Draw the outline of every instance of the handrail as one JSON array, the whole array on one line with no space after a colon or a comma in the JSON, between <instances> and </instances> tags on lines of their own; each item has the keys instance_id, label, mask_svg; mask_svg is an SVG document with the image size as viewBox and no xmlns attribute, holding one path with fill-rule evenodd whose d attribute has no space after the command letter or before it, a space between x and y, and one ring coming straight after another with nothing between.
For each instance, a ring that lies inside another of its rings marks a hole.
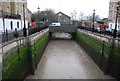
<instances>
[{"instance_id":1,"label":"handrail","mask_svg":"<svg viewBox=\"0 0 120 81\"><path fill-rule=\"evenodd\" d=\"M78 31L79 31L92 37L94 37L96 39L100 40L100 41L104 41L109 43L110 40L112 41L112 40L115 40L115 42L116 44L120 44L120 38L113 38L109 36L104 36L96 33L93 33L89 31L86 31L84 30L84 33L83 30L78 29ZM99 37L97 37L98 35ZM99 38L100 37L100 38Z\"/></svg>"}]
</instances>

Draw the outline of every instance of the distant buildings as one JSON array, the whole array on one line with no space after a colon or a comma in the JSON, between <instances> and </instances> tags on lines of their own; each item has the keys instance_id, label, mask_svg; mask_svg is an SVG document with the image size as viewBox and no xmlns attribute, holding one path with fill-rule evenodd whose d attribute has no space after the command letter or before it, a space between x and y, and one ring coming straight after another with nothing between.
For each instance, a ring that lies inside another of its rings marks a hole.
<instances>
[{"instance_id":1,"label":"distant buildings","mask_svg":"<svg viewBox=\"0 0 120 81\"><path fill-rule=\"evenodd\" d=\"M100 21L104 23L104 27L105 29L109 27L108 24L108 18L104 18Z\"/></svg>"},{"instance_id":2,"label":"distant buildings","mask_svg":"<svg viewBox=\"0 0 120 81\"><path fill-rule=\"evenodd\" d=\"M0 18L2 15L2 4L1 0L0 1Z\"/></svg>"},{"instance_id":3,"label":"distant buildings","mask_svg":"<svg viewBox=\"0 0 120 81\"><path fill-rule=\"evenodd\" d=\"M110 0L109 5L109 13L108 22L109 28L114 29L115 29L116 15L116 10L117 12L116 8L116 5L118 1L120 1L120 0L114 0ZM120 30L120 15L118 18L118 23L117 30Z\"/></svg>"},{"instance_id":4,"label":"distant buildings","mask_svg":"<svg viewBox=\"0 0 120 81\"><path fill-rule=\"evenodd\" d=\"M71 17L61 12L59 12L55 15L57 15L58 21L59 22L62 24L70 24L71 18Z\"/></svg>"},{"instance_id":5,"label":"distant buildings","mask_svg":"<svg viewBox=\"0 0 120 81\"><path fill-rule=\"evenodd\" d=\"M29 9L27 7L27 0L14 0L10 1L12 0L7 0L7 2L4 2L0 0L0 17L8 18L21 19L23 20L24 19L23 10L23 6L24 4L25 13L25 17L26 21L29 21L30 23L31 19L31 13Z\"/></svg>"}]
</instances>

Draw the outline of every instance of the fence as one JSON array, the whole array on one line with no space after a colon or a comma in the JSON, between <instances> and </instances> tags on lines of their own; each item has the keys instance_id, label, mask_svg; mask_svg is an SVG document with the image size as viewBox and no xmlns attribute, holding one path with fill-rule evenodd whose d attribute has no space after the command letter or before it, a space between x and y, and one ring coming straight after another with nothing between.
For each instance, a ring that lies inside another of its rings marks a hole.
<instances>
[{"instance_id":1,"label":"fence","mask_svg":"<svg viewBox=\"0 0 120 81\"><path fill-rule=\"evenodd\" d=\"M41 27L33 28L29 28L29 35L31 35L35 33L45 29L49 27L46 26L45 27Z\"/></svg>"},{"instance_id":2,"label":"fence","mask_svg":"<svg viewBox=\"0 0 120 81\"><path fill-rule=\"evenodd\" d=\"M97 36L93 34L91 34L87 32L87 33L80 31L78 32L77 33L77 40L80 44L85 50L94 61L104 73L109 74L116 78L118 80L120 80L120 68L119 70L120 66L120 39L116 39L105 37L101 37L97 35Z\"/></svg>"},{"instance_id":3,"label":"fence","mask_svg":"<svg viewBox=\"0 0 120 81\"><path fill-rule=\"evenodd\" d=\"M14 36L15 30L14 32L8 33L7 32L4 34L2 34L2 43L10 41L16 39ZM23 32L24 31L20 30L16 32L18 32L19 37L23 37Z\"/></svg>"},{"instance_id":4,"label":"fence","mask_svg":"<svg viewBox=\"0 0 120 81\"><path fill-rule=\"evenodd\" d=\"M16 32L14 31L10 33L6 32L5 34L0 35L1 38L2 36L2 42L0 42L0 44L6 42L16 39L14 36L14 35ZM43 30L49 27L39 27L37 28L31 28L27 29L27 35L31 35L38 32ZM18 35L20 35L17 37L23 37L23 30L19 30L18 32L17 30Z\"/></svg>"},{"instance_id":5,"label":"fence","mask_svg":"<svg viewBox=\"0 0 120 81\"><path fill-rule=\"evenodd\" d=\"M111 38L114 34L113 33L114 30L105 30L108 28L100 29L96 29L95 27L94 32L94 33L98 34L98 33L105 36L111 36ZM92 28L90 27L86 27L80 26L77 28L88 31L89 33L89 31L92 32ZM120 38L120 31L118 29L117 33L117 37Z\"/></svg>"}]
</instances>

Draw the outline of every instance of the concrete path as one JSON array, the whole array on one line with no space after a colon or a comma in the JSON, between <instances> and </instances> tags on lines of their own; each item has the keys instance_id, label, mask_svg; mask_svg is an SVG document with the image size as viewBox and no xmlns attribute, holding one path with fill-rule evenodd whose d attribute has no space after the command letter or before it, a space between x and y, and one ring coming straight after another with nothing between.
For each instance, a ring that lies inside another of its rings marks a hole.
<instances>
[{"instance_id":1,"label":"concrete path","mask_svg":"<svg viewBox=\"0 0 120 81\"><path fill-rule=\"evenodd\" d=\"M75 41L69 40L54 40L50 41L45 52L44 53L44 54L41 60L35 73L35 75L31 75L26 78L27 79L111 79L111 77L107 75L104 75L103 73L89 57L86 53Z\"/></svg>"}]
</instances>

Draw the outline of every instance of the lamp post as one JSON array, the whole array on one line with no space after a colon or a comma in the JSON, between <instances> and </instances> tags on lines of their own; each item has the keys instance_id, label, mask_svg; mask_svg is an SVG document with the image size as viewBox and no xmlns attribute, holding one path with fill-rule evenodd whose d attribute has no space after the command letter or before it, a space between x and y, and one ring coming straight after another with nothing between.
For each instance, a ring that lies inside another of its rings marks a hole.
<instances>
[{"instance_id":1,"label":"lamp post","mask_svg":"<svg viewBox=\"0 0 120 81\"><path fill-rule=\"evenodd\" d=\"M25 6L23 2L23 10L24 22L23 35L25 38L27 35L26 27L25 20Z\"/></svg>"},{"instance_id":2,"label":"lamp post","mask_svg":"<svg viewBox=\"0 0 120 81\"><path fill-rule=\"evenodd\" d=\"M40 8L38 6L37 10L38 8L38 22L37 20L38 24L38 28L39 26L39 16Z\"/></svg>"},{"instance_id":3,"label":"lamp post","mask_svg":"<svg viewBox=\"0 0 120 81\"><path fill-rule=\"evenodd\" d=\"M116 11L116 17L115 28L113 32L113 38L116 38L117 29L118 17L120 4L120 0L117 4Z\"/></svg>"},{"instance_id":4,"label":"lamp post","mask_svg":"<svg viewBox=\"0 0 120 81\"><path fill-rule=\"evenodd\" d=\"M47 22L46 24L47 20L47 14L45 12L45 18L44 23L46 27Z\"/></svg>"},{"instance_id":5,"label":"lamp post","mask_svg":"<svg viewBox=\"0 0 120 81\"><path fill-rule=\"evenodd\" d=\"M94 24L95 14L95 10L93 10L93 22L92 33L94 33Z\"/></svg>"}]
</instances>

